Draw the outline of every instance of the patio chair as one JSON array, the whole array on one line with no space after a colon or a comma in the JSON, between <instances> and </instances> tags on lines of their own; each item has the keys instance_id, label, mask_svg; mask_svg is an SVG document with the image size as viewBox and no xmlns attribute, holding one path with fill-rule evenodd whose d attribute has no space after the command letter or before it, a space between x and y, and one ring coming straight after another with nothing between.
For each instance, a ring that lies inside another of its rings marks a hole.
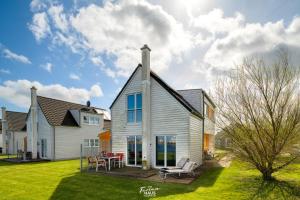
<instances>
[{"instance_id":1,"label":"patio chair","mask_svg":"<svg viewBox=\"0 0 300 200\"><path fill-rule=\"evenodd\" d=\"M178 177L181 177L181 174L192 175L190 176L195 176L194 170L198 167L197 163L190 161L189 161L187 162L186 163L182 169L168 169L164 171L162 171L160 172L160 176L162 179L166 179L167 177L167 175L178 175Z\"/></svg>"},{"instance_id":2,"label":"patio chair","mask_svg":"<svg viewBox=\"0 0 300 200\"><path fill-rule=\"evenodd\" d=\"M96 167L96 161L93 157L89 156L87 158L88 162L88 166L87 170L89 170L89 169L94 167L95 165Z\"/></svg>"},{"instance_id":3,"label":"patio chair","mask_svg":"<svg viewBox=\"0 0 300 200\"><path fill-rule=\"evenodd\" d=\"M107 172L107 165L105 160L100 158L101 157L96 156L95 158L96 162L96 172L98 172L98 168L100 167L104 167Z\"/></svg>"},{"instance_id":4,"label":"patio chair","mask_svg":"<svg viewBox=\"0 0 300 200\"><path fill-rule=\"evenodd\" d=\"M114 155L118 157L119 158L114 160L114 165L119 164L120 162L120 166L123 167L124 167L124 153L117 153Z\"/></svg>"},{"instance_id":5,"label":"patio chair","mask_svg":"<svg viewBox=\"0 0 300 200\"><path fill-rule=\"evenodd\" d=\"M164 171L170 169L182 169L184 166L189 160L189 158L183 157L182 157L178 162L176 166L177 167L173 167L161 168L160 171Z\"/></svg>"}]
</instances>

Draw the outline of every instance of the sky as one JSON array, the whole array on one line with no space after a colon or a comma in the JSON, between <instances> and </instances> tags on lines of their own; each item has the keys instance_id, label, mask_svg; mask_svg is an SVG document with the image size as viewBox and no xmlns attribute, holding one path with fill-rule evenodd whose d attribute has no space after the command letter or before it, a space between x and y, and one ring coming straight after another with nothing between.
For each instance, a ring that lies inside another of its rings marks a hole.
<instances>
[{"instance_id":1,"label":"sky","mask_svg":"<svg viewBox=\"0 0 300 200\"><path fill-rule=\"evenodd\" d=\"M214 81L241 62L244 57L256 55L270 55L281 47L287 48L295 58L300 58L300 1L294 0L254 0L250 1L222 0L141 0L97 1L76 0L70 1L10 0L0 2L0 105L5 106L8 110L28 112L30 104L30 88L35 85L38 95L84 104L87 100L91 101L92 106L108 109L116 96L135 68L141 61L140 48L146 43L151 49L151 68L169 84L176 89L183 89L202 88L210 92L214 85Z\"/></svg>"}]
</instances>

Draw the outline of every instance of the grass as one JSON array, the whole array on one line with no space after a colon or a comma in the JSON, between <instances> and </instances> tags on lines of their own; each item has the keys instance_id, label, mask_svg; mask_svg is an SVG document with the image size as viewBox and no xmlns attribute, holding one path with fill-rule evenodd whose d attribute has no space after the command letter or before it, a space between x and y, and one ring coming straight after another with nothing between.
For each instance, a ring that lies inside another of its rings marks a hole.
<instances>
[{"instance_id":1,"label":"grass","mask_svg":"<svg viewBox=\"0 0 300 200\"><path fill-rule=\"evenodd\" d=\"M0 161L0 199L16 199L20 200L25 199L90 199L142 199L146 198L139 192L141 186L150 186L159 188L155 199L210 199L292 199L300 199L300 162L291 165L282 171L274 174L278 181L268 182L263 182L260 177L258 172L247 165L235 160L229 168L213 168L206 172L190 185L159 183L127 178L113 177L109 176L80 173L78 168L79 164L79 160L71 160L69 161L47 162L39 163L13 164Z\"/></svg>"}]
</instances>

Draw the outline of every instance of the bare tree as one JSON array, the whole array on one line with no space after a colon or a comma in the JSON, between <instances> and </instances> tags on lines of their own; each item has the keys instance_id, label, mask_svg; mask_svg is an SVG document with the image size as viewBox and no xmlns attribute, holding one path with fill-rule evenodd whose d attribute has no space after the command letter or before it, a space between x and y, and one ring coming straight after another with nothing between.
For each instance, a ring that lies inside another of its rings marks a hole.
<instances>
[{"instance_id":1,"label":"bare tree","mask_svg":"<svg viewBox=\"0 0 300 200\"><path fill-rule=\"evenodd\" d=\"M237 67L228 77L218 81L216 89L216 99L218 106L218 124L222 129L232 140L232 149L235 154L242 159L250 163L262 173L264 181L272 179L272 174L290 164L299 157L300 148L299 146L300 128L300 101L299 72L298 68L291 65L289 57L286 51L279 51L275 60L270 64L262 58L254 57L244 59L243 63Z\"/></svg>"}]
</instances>

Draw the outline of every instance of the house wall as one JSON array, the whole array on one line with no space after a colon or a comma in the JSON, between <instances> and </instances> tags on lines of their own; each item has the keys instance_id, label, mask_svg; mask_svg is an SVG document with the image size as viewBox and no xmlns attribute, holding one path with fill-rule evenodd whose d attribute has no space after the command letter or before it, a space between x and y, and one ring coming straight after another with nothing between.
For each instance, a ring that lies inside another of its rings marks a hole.
<instances>
[{"instance_id":1,"label":"house wall","mask_svg":"<svg viewBox=\"0 0 300 200\"><path fill-rule=\"evenodd\" d=\"M49 124L40 107L39 105L37 108L37 122L38 126L37 127L38 131L37 135L37 139L38 145L37 149L40 157L41 155L41 139L46 139L47 141L47 154L46 152L47 157L44 158L53 160L54 159L53 150L53 127ZM31 123L32 117L31 112L29 112L28 117L26 122L27 126L27 152L31 152L32 150L32 144L31 146L32 140L32 121Z\"/></svg>"},{"instance_id":2,"label":"house wall","mask_svg":"<svg viewBox=\"0 0 300 200\"><path fill-rule=\"evenodd\" d=\"M151 123L152 147L151 151L152 157L152 166L155 167L156 155L156 136L161 135L176 135L176 163L183 157L190 157L189 146L189 111L185 108L167 91L155 80L151 77Z\"/></svg>"},{"instance_id":3,"label":"house wall","mask_svg":"<svg viewBox=\"0 0 300 200\"><path fill-rule=\"evenodd\" d=\"M48 122L40 107L38 106L37 114L38 126L38 139L37 137L38 143L38 148L39 156L41 157L42 150L41 149L41 141L42 139L46 139L47 143L47 150L45 159L49 159L53 160L54 159L53 150L53 128Z\"/></svg>"},{"instance_id":4,"label":"house wall","mask_svg":"<svg viewBox=\"0 0 300 200\"><path fill-rule=\"evenodd\" d=\"M63 159L67 159L76 158L80 157L80 145L84 143L84 139L98 139L98 135L103 129L103 115L98 115L81 112L80 115L81 126L79 127L56 126L55 129L55 158L56 160ZM83 116L85 115L92 116L98 116L100 119L100 124L98 125L88 125L83 123Z\"/></svg>"},{"instance_id":5,"label":"house wall","mask_svg":"<svg viewBox=\"0 0 300 200\"><path fill-rule=\"evenodd\" d=\"M215 122L208 118L208 116L205 116L204 127L204 133L209 134L215 135ZM213 107L213 105L209 102L207 98L205 98L204 101L210 108L214 110L214 112L216 112ZM216 116L216 113L215 114Z\"/></svg>"},{"instance_id":6,"label":"house wall","mask_svg":"<svg viewBox=\"0 0 300 200\"><path fill-rule=\"evenodd\" d=\"M17 150L23 150L23 146L24 140L22 139L26 136L26 132L24 131L9 131L8 129L7 133L9 133L9 138L10 136L8 143L8 154L17 154Z\"/></svg>"},{"instance_id":7,"label":"house wall","mask_svg":"<svg viewBox=\"0 0 300 200\"><path fill-rule=\"evenodd\" d=\"M31 119L32 121L31 111L29 111L26 123L27 131L27 152L31 152L32 150L32 144L31 146L32 140L32 124Z\"/></svg>"},{"instance_id":8,"label":"house wall","mask_svg":"<svg viewBox=\"0 0 300 200\"><path fill-rule=\"evenodd\" d=\"M203 124L201 119L193 115L191 115L190 118L190 160L195 162L198 164L202 164L202 144L203 140L202 129Z\"/></svg>"},{"instance_id":9,"label":"house wall","mask_svg":"<svg viewBox=\"0 0 300 200\"><path fill-rule=\"evenodd\" d=\"M3 145L2 140L2 133L0 133L0 147L2 148ZM2 131L1 129L0 131ZM1 123L1 122L0 121L0 123Z\"/></svg>"},{"instance_id":10,"label":"house wall","mask_svg":"<svg viewBox=\"0 0 300 200\"><path fill-rule=\"evenodd\" d=\"M152 167L155 167L156 149L155 150L156 142L156 136L161 135L176 135L176 162L178 162L181 157L190 157L190 151L189 144L190 140L189 136L190 126L189 128L190 112L185 108L170 94L157 82L151 77L151 147L150 152L152 157L151 162ZM136 92L141 92L141 68L139 68L119 97L111 109L112 123L112 152L125 152L126 160L127 162L127 137L130 135L142 135L142 130L141 123L127 124L127 95Z\"/></svg>"},{"instance_id":11,"label":"house wall","mask_svg":"<svg viewBox=\"0 0 300 200\"><path fill-rule=\"evenodd\" d=\"M132 93L141 92L142 90L141 79L141 68L139 68L135 73L135 74L130 81L127 86L119 97L117 101L116 101L111 109L111 119L112 141L112 151L115 152L122 152L126 153L127 151L127 136L132 135L142 135L142 123L132 123L128 124L127 121L127 95ZM127 159L127 154L126 156L126 161Z\"/></svg>"}]
</instances>

